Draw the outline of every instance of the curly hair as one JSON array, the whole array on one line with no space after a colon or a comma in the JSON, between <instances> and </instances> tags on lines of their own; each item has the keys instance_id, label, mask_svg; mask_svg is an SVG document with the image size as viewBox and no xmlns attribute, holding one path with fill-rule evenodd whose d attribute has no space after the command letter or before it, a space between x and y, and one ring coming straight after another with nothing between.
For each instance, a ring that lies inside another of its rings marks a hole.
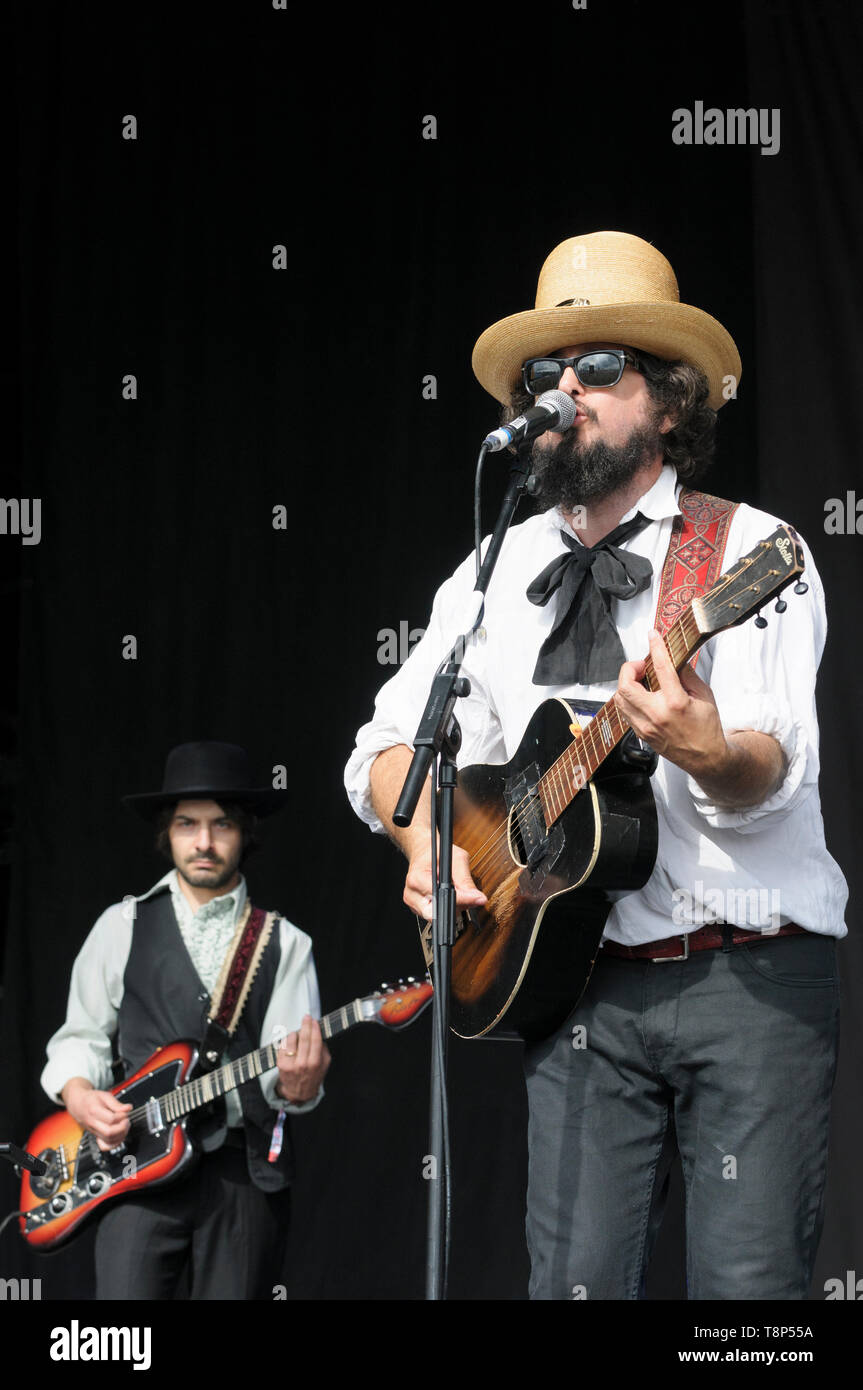
<instances>
[{"instance_id":1,"label":"curly hair","mask_svg":"<svg viewBox=\"0 0 863 1390\"><path fill-rule=\"evenodd\" d=\"M709 384L703 371L694 365L680 361L669 361L637 350L635 354L643 373L656 417L670 416L674 422L671 429L664 437L664 461L674 466L681 481L689 483L699 480L712 464L714 455L717 414L707 403Z\"/></svg>"},{"instance_id":2,"label":"curly hair","mask_svg":"<svg viewBox=\"0 0 863 1390\"><path fill-rule=\"evenodd\" d=\"M674 421L671 429L664 437L664 461L674 466L681 481L691 484L701 479L713 461L715 447L716 411L707 405L709 382L699 367L682 361L669 361L628 346L627 351L634 356L644 377L656 421L668 414ZM519 381L503 411L501 423L506 424L530 406L536 399L527 393Z\"/></svg>"},{"instance_id":3,"label":"curly hair","mask_svg":"<svg viewBox=\"0 0 863 1390\"><path fill-rule=\"evenodd\" d=\"M239 864L244 863L248 857L258 846L259 841L256 834L257 818L248 807L238 803L219 803L224 815L237 823L242 835L242 851ZM161 808L155 817L154 824L156 832L155 847L159 854L173 863L173 857L170 843L169 828L179 803L173 803Z\"/></svg>"}]
</instances>

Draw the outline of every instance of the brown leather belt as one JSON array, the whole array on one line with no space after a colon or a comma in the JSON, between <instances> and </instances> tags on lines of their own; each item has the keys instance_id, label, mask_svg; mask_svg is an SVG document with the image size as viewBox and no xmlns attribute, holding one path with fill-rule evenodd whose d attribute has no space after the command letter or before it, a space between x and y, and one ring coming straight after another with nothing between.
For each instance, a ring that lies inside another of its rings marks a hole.
<instances>
[{"instance_id":1,"label":"brown leather belt","mask_svg":"<svg viewBox=\"0 0 863 1390\"><path fill-rule=\"evenodd\" d=\"M727 935L727 924L711 924L686 934L682 934L632 947L608 940L603 943L603 953L630 959L647 959L655 961L684 960L697 951L721 947ZM804 933L808 930L791 922L774 931L752 931L736 927L731 928L730 944L757 944L773 940L782 936ZM682 953L680 946L681 940L684 944Z\"/></svg>"}]
</instances>

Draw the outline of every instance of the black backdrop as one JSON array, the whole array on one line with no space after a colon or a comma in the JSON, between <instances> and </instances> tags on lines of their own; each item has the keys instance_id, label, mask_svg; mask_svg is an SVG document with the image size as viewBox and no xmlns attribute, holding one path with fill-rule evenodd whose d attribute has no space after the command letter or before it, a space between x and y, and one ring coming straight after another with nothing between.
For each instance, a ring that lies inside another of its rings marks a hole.
<instances>
[{"instance_id":1,"label":"black backdrop","mask_svg":"<svg viewBox=\"0 0 863 1390\"><path fill-rule=\"evenodd\" d=\"M22 1140L47 1106L38 1084L46 1040L62 1019L70 965L92 921L108 902L145 889L162 871L139 824L118 806L122 792L156 787L168 747L200 736L244 742L264 769L286 764L295 793L249 870L254 893L313 933L325 1009L421 966L414 922L401 905L401 859L351 815L342 790L342 767L382 679L379 631L423 626L435 587L470 547L473 457L497 410L470 373L471 345L488 323L532 304L540 262L563 237L607 227L653 240L675 264L683 299L712 311L734 334L745 365L740 397L721 411L719 463L707 485L785 516L810 540L827 589L831 634L821 676L822 792L829 844L851 880L850 935L843 948L845 1010L826 1227L812 1297L824 1298L824 1280L863 1266L863 1213L858 1188L861 953L856 927L859 740L854 734L861 538L824 532L825 502L858 484L859 359L861 12L851 3L654 3L650 0L537 0L521 11L490 3L302 9L236 2L227 6L20 6L14 55L19 209L6 264L17 267L19 344L8 423L22 446L5 471L5 495L42 498L41 544L0 536L6 652L0 716L8 898L3 975L1 1136ZM365 1028L336 1043L325 1105L295 1125L299 1167L287 1284L289 1298L418 1299L423 1291L428 1018L398 1038ZM524 1299L525 1112L517 1047L453 1043L451 1067L455 1182L451 1298ZM673 109L713 106L781 109L781 151L672 143ZM37 1260L9 1228L0 1239L0 1275L41 1277L44 1299L91 1296L89 1239ZM678 1180L647 1290L653 1299L685 1298ZM2 1211L12 1210L16 1189L10 1169L0 1173ZM487 517L501 487L489 467ZM125 375L137 377L137 400L122 399ZM125 116L137 117L137 140L121 138ZM437 139L422 138L426 115L437 117ZM273 269L275 246L286 246L286 269ZM122 658L126 637L137 638L137 659Z\"/></svg>"}]
</instances>

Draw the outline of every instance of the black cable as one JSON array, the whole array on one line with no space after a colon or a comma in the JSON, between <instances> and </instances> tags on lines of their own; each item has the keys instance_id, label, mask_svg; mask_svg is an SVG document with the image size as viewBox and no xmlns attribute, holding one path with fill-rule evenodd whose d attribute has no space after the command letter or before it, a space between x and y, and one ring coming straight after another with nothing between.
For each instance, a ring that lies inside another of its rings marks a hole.
<instances>
[{"instance_id":1,"label":"black cable","mask_svg":"<svg viewBox=\"0 0 863 1390\"><path fill-rule=\"evenodd\" d=\"M488 447L484 444L481 449L477 461L475 473L474 498L474 539L476 566L476 573L479 574L481 563L481 546L482 538L481 515L481 484L484 459L488 451Z\"/></svg>"},{"instance_id":2,"label":"black cable","mask_svg":"<svg viewBox=\"0 0 863 1390\"><path fill-rule=\"evenodd\" d=\"M8 1224L13 1220L20 1217L26 1217L26 1213L21 1211L16 1211L9 1214L0 1224L0 1236L2 1234Z\"/></svg>"}]
</instances>

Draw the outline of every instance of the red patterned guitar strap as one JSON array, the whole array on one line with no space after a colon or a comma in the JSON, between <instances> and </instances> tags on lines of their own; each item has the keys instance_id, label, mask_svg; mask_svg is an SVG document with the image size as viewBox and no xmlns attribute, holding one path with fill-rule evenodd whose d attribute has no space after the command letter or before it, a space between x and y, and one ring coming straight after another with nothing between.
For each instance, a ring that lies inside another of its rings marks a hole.
<instances>
[{"instance_id":1,"label":"red patterned guitar strap","mask_svg":"<svg viewBox=\"0 0 863 1390\"><path fill-rule=\"evenodd\" d=\"M655 625L658 631L664 634L690 602L709 590L721 574L724 554L731 522L739 504L683 487L678 498L680 513L675 519L661 578ZM701 653L696 653L690 664L694 667Z\"/></svg>"},{"instance_id":2,"label":"red patterned guitar strap","mask_svg":"<svg viewBox=\"0 0 863 1390\"><path fill-rule=\"evenodd\" d=\"M249 906L245 917L238 925L238 939L229 964L227 959L214 989L210 1004L210 1015L201 1049L201 1066L206 1069L214 1066L236 1028L278 914Z\"/></svg>"}]
</instances>

